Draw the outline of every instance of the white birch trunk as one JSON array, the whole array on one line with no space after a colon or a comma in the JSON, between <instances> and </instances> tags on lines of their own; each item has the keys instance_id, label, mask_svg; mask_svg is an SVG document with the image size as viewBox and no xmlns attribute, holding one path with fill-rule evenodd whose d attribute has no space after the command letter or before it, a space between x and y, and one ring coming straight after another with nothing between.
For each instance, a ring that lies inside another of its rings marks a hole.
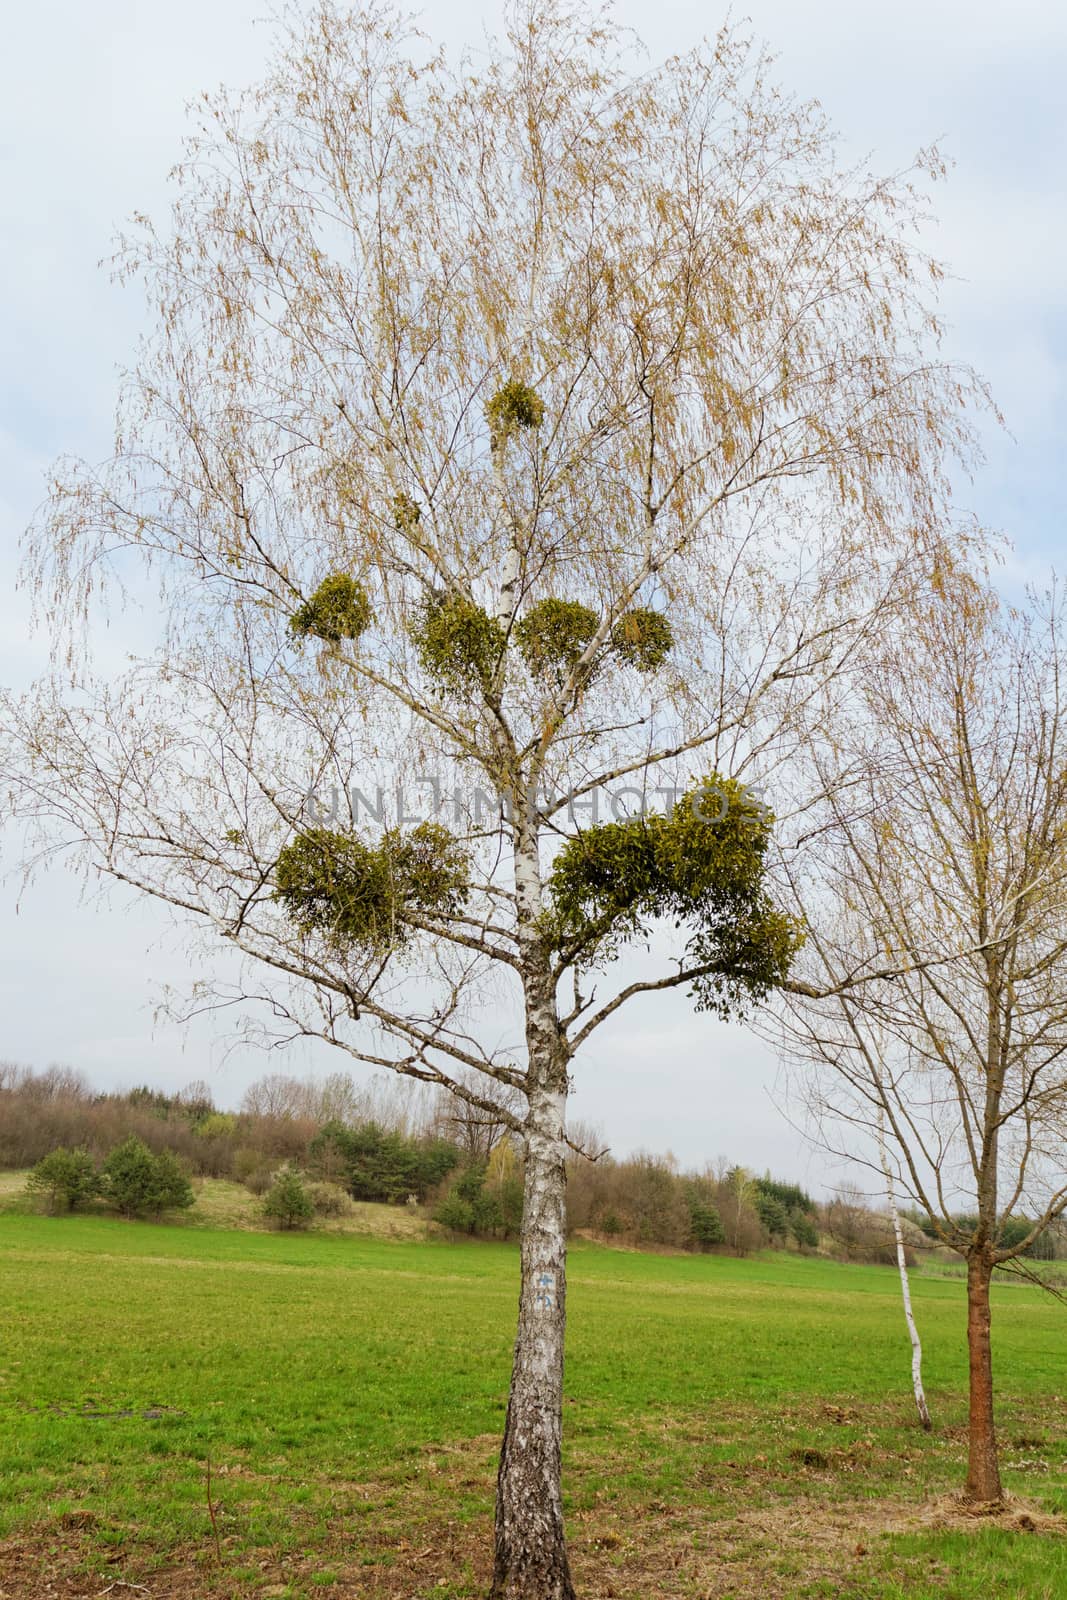
<instances>
[{"instance_id":1,"label":"white birch trunk","mask_svg":"<svg viewBox=\"0 0 1067 1600\"><path fill-rule=\"evenodd\" d=\"M565 1170L563 1137L565 1094L546 1090L532 1095L526 1149L524 1206L521 1236L521 1282L518 1323L506 1424L498 1475L493 1600L574 1600L565 1543L561 1485L562 1406L563 1392L566 1278Z\"/></svg>"},{"instance_id":2,"label":"white birch trunk","mask_svg":"<svg viewBox=\"0 0 1067 1600\"><path fill-rule=\"evenodd\" d=\"M879 1130L879 1148L894 1232L904 1311L912 1349L912 1378L915 1401L922 1426L927 1431L931 1430L932 1424L926 1401L922 1379L922 1354L921 1343L912 1307L903 1233L895 1197L895 1189L884 1136L884 1129Z\"/></svg>"},{"instance_id":3,"label":"white birch trunk","mask_svg":"<svg viewBox=\"0 0 1067 1600\"><path fill-rule=\"evenodd\" d=\"M548 953L535 928L541 893L535 824L518 818L515 833L515 876L523 970L528 1060L524 1203L521 1230L521 1279L518 1322L506 1424L498 1475L492 1600L575 1600L565 1543L561 1482L561 1458L566 1290L566 1147L564 1142L569 1056L559 1021Z\"/></svg>"}]
</instances>

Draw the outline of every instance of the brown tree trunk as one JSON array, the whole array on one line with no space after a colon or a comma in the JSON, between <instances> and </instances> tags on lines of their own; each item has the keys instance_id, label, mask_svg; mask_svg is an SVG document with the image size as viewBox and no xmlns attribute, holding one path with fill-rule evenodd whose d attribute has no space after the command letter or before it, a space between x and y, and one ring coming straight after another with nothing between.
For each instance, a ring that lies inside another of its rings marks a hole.
<instances>
[{"instance_id":1,"label":"brown tree trunk","mask_svg":"<svg viewBox=\"0 0 1067 1600\"><path fill-rule=\"evenodd\" d=\"M566 1278L565 1159L563 1136L566 1074L563 1087L531 1092L526 1154L524 1208L521 1241L521 1281L519 1317L510 1394L498 1475L495 1560L491 1600L575 1600L565 1543L561 1487L561 1452Z\"/></svg>"},{"instance_id":2,"label":"brown tree trunk","mask_svg":"<svg viewBox=\"0 0 1067 1600\"><path fill-rule=\"evenodd\" d=\"M968 1341L970 1381L969 1440L969 1465L964 1498L973 1503L999 1503L1003 1498L995 1433L990 1330L991 1326L990 1297L991 1263L982 1247L968 1258Z\"/></svg>"}]
</instances>

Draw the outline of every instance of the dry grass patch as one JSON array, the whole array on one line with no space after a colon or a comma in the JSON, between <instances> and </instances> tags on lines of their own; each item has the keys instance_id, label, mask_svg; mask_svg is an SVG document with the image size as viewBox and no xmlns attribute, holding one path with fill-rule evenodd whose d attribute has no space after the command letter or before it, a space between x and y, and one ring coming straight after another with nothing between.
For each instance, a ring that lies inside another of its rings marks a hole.
<instances>
[{"instance_id":1,"label":"dry grass patch","mask_svg":"<svg viewBox=\"0 0 1067 1600\"><path fill-rule=\"evenodd\" d=\"M597 1511L579 1512L571 1521L572 1565L580 1600L771 1600L802 1595L873 1596L882 1592L878 1582L896 1535L975 1534L988 1527L1060 1541L1067 1535L1067 1520L1021 1500L1012 1500L995 1513L977 1516L952 1496L922 1502L854 1500L832 1504L802 1498L722 1517L698 1507L682 1508L653 1503L639 1516ZM191 1600L199 1595L244 1600L267 1596L298 1600L325 1593L335 1600L473 1600L488 1589L492 1528L489 1513L467 1522L441 1519L437 1496L414 1484L405 1496L404 1533L392 1528L389 1513L362 1528L358 1561L339 1517L331 1542L313 1554L282 1557L265 1552L243 1569L218 1571L208 1547L157 1572L130 1551L105 1563L87 1546L79 1519L67 1514L51 1529L0 1546L0 1600L97 1600L145 1595L152 1600ZM923 1600L955 1594L950 1567L937 1559L892 1558L894 1592ZM481 1459L487 1440L446 1455ZM357 1490L372 1500L389 1498L387 1488L366 1484ZM466 1463L452 1458L452 1469L463 1474Z\"/></svg>"}]
</instances>

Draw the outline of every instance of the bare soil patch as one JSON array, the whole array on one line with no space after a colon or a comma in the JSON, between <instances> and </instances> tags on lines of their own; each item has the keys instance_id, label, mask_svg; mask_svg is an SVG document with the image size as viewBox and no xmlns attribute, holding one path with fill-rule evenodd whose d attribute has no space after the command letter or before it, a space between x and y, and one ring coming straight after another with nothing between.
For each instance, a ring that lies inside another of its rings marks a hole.
<instances>
[{"instance_id":1,"label":"bare soil patch","mask_svg":"<svg viewBox=\"0 0 1067 1600\"><path fill-rule=\"evenodd\" d=\"M622 1512L577 1512L570 1529L573 1569L581 1600L766 1600L820 1581L834 1584L834 1593L863 1595L866 1559L887 1535L972 1531L991 1526L1056 1539L1067 1536L1067 1521L1019 1499L979 1514L950 1495L922 1502L794 1499L787 1505L759 1507L723 1519L704 1510L652 1505L639 1519ZM218 1569L207 1547L161 1571L148 1570L142 1555L116 1553L107 1571L86 1572L92 1528L69 1513L50 1528L0 1546L0 1600L193 1600L197 1597L278 1597L294 1589L342 1600L433 1600L434 1592L452 1597L483 1595L488 1585L492 1528L488 1517L465 1523L414 1520L411 1538L364 1532L359 1563L339 1531L332 1548L317 1549L313 1557L261 1558L232 1569ZM951 1574L926 1565L915 1596L936 1596L946 1586Z\"/></svg>"}]
</instances>

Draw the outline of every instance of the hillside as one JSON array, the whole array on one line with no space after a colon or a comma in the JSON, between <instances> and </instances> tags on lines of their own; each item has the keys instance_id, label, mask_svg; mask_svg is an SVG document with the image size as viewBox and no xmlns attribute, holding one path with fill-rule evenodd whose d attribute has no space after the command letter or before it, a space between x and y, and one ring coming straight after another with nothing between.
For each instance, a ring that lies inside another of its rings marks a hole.
<instances>
[{"instance_id":1,"label":"hillside","mask_svg":"<svg viewBox=\"0 0 1067 1600\"><path fill-rule=\"evenodd\" d=\"M262 1201L243 1185L226 1179L201 1178L194 1181L195 1202L188 1212L170 1215L166 1226L270 1231L261 1211ZM353 1201L349 1212L336 1218L316 1218L312 1231L402 1240L420 1240L436 1229L426 1208ZM38 1200L27 1195L25 1189L28 1170L0 1170L0 1213L19 1215L38 1213L41 1208ZM89 1214L105 1215L109 1212L103 1202L94 1202L88 1208Z\"/></svg>"}]
</instances>

